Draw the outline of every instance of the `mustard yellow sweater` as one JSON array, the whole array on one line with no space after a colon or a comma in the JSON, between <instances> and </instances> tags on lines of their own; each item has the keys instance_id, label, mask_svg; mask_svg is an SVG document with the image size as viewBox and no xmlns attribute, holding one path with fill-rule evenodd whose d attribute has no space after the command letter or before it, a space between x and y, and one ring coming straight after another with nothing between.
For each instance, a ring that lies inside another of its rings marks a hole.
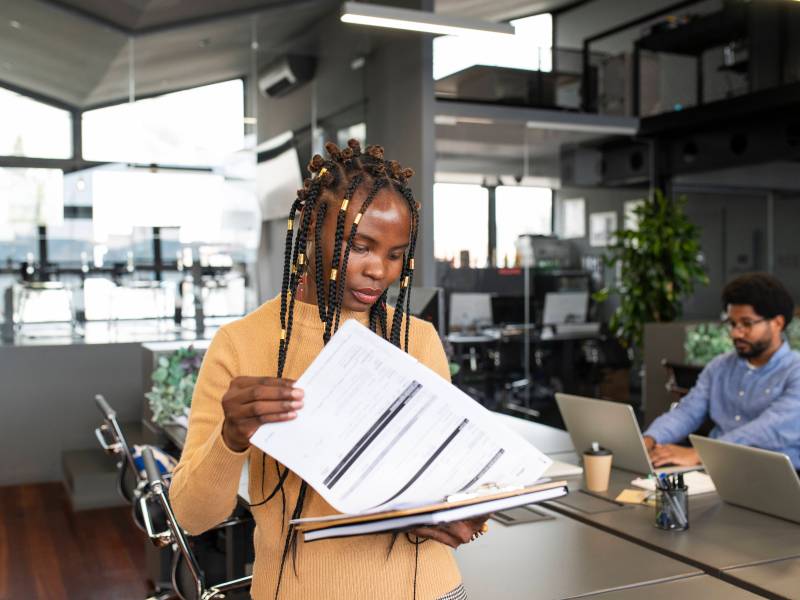
<instances>
[{"instance_id":1,"label":"mustard yellow sweater","mask_svg":"<svg viewBox=\"0 0 800 600\"><path fill-rule=\"evenodd\" d=\"M221 402L232 378L239 376L276 376L280 323L279 316L280 300L275 298L240 320L225 326L216 334L205 356L194 392L186 444L172 481L170 495L174 510L182 527L191 534L198 534L215 526L230 515L236 503L238 484L245 460L249 457L249 491L251 502L257 503L276 486L277 478L276 462L268 457L262 493L262 452L254 447L240 453L229 450L221 436L223 417ZM384 534L312 542L307 544L298 536L295 576L290 555L285 566L280 591L280 599L343 600L412 599L414 586L415 548L403 535L399 536L390 554L390 534ZM252 509L256 523L252 597L257 600L274 598L288 519L295 505L301 480L291 472L285 482L287 512L283 515L280 492L266 504ZM456 588L461 580L451 549L435 541L430 540L420 545L415 596L421 600L433 600ZM296 380L322 349L322 326L316 306L297 302L284 376ZM440 341L430 323L411 318L409 351L415 358L449 380L448 364ZM322 516L337 512L309 487L302 516ZM355 318L366 325L368 313L342 313L342 319Z\"/></svg>"}]
</instances>

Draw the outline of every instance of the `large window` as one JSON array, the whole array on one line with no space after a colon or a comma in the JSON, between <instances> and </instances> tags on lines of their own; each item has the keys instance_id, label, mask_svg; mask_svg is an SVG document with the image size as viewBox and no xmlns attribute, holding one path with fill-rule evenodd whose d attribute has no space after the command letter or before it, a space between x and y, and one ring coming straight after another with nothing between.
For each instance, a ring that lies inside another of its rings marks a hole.
<instances>
[{"instance_id":1,"label":"large window","mask_svg":"<svg viewBox=\"0 0 800 600\"><path fill-rule=\"evenodd\" d=\"M83 154L85 159L98 161L190 166L220 166L225 158L244 147L244 110L243 81L234 80L151 98L89 111L83 114Z\"/></svg>"},{"instance_id":2,"label":"large window","mask_svg":"<svg viewBox=\"0 0 800 600\"><path fill-rule=\"evenodd\" d=\"M499 186L496 190L496 201L497 265L502 266L506 265L511 266L515 265L516 251L515 242L520 235L529 234L550 235L552 231L552 191L548 188L533 187Z\"/></svg>"},{"instance_id":3,"label":"large window","mask_svg":"<svg viewBox=\"0 0 800 600\"><path fill-rule=\"evenodd\" d=\"M6 89L0 88L0 156L12 156L63 159L72 157L72 120L69 112L34 100Z\"/></svg>"},{"instance_id":4,"label":"large window","mask_svg":"<svg viewBox=\"0 0 800 600\"><path fill-rule=\"evenodd\" d=\"M457 267L485 267L487 263L488 235L488 190L480 185L437 183L434 187L434 252L437 259L451 262Z\"/></svg>"},{"instance_id":5,"label":"large window","mask_svg":"<svg viewBox=\"0 0 800 600\"><path fill-rule=\"evenodd\" d=\"M498 35L496 38L484 35L478 40L469 36L441 36L433 39L433 77L438 80L474 65L482 65L515 68L519 69L548 71L552 70L552 17L549 13L510 21L515 28L515 36Z\"/></svg>"},{"instance_id":6,"label":"large window","mask_svg":"<svg viewBox=\"0 0 800 600\"><path fill-rule=\"evenodd\" d=\"M63 221L63 176L61 170L53 169L21 168L0 168L0 267L18 262L30 260L31 256L38 259L38 226L57 226Z\"/></svg>"}]
</instances>

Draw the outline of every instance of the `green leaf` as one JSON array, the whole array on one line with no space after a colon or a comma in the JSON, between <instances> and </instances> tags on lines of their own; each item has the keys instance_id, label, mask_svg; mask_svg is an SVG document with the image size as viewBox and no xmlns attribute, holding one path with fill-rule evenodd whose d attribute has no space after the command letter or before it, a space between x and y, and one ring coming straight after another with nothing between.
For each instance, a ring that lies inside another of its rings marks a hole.
<instances>
[{"instance_id":1,"label":"green leaf","mask_svg":"<svg viewBox=\"0 0 800 600\"><path fill-rule=\"evenodd\" d=\"M682 209L687 200L683 197L676 199L667 198L660 190L655 190L654 196L636 209L639 220L637 231L619 230L604 256L604 263L610 267L620 266L621 277L613 287L601 290L593 296L598 302L606 301L613 295L619 296L619 304L610 322L610 328L626 347L641 347L644 323L673 320L681 315L683 301L694 289L697 284L708 285L708 278L700 261L701 250L699 229L687 218Z\"/></svg>"}]
</instances>

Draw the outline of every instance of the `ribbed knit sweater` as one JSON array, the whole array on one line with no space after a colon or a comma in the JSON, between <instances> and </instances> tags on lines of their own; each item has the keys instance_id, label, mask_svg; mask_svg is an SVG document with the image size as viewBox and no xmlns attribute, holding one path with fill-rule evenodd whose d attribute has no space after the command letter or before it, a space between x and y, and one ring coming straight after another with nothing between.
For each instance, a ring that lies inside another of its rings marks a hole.
<instances>
[{"instance_id":1,"label":"ribbed knit sweater","mask_svg":"<svg viewBox=\"0 0 800 600\"><path fill-rule=\"evenodd\" d=\"M239 481L245 461L249 456L249 495L252 503L257 503L273 490L277 481L277 463L254 447L240 453L228 448L221 435L223 416L221 401L233 378L239 376L276 376L280 329L280 299L275 297L245 317L222 327L214 337L203 360L193 396L187 440L170 486L170 498L180 525L191 534L199 534L228 518L235 506ZM295 566L290 555L287 559L280 588L280 599L303 600L413 599L416 578L416 599L434 600L456 588L461 580L451 549L433 540L419 544L419 560L415 562L415 546L401 534L390 551L390 533L311 542L306 544L299 535ZM267 503L252 509L256 524L254 541L255 557L251 595L256 600L274 599L288 521L298 496L301 479L291 472L285 482L286 511L283 515L280 492ZM284 377L297 380L321 350L323 325L316 306L297 301ZM412 317L410 325L409 353L449 381L448 364L439 338L430 324ZM309 487L304 504L303 517L335 514L335 510ZM342 321L353 317L366 325L368 313L342 312ZM267 466L262 481L262 462Z\"/></svg>"}]
</instances>

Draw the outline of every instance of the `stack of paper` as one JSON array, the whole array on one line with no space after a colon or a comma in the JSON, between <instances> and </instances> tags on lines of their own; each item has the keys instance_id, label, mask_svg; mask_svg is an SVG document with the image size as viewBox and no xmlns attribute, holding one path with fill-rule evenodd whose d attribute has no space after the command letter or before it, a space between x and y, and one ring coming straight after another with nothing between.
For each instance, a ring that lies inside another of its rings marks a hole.
<instances>
[{"instance_id":1,"label":"stack of paper","mask_svg":"<svg viewBox=\"0 0 800 600\"><path fill-rule=\"evenodd\" d=\"M370 514L370 522L393 519L411 517L412 513L396 514L397 509L424 516L428 523L458 520L499 510L491 501L506 500L505 509L565 494L564 484L550 484L547 489L524 489L539 480L552 461L517 434L501 424L488 410L407 354L354 321L347 321L295 384L305 392L304 406L293 421L264 425L251 437L251 443L279 461L311 485L328 503L350 519ZM497 499L474 494L467 506L440 505L446 497L490 485L502 490L513 488L516 492ZM486 500L486 505L470 511L450 512L453 508L482 504ZM392 528L405 528L417 523L392 521Z\"/></svg>"},{"instance_id":2,"label":"stack of paper","mask_svg":"<svg viewBox=\"0 0 800 600\"><path fill-rule=\"evenodd\" d=\"M688 489L689 496L717 491L710 476L703 472L699 471L691 471L684 474L684 481ZM652 476L647 478L638 478L633 480L631 484L637 487L651 491L655 491L655 480Z\"/></svg>"}]
</instances>

